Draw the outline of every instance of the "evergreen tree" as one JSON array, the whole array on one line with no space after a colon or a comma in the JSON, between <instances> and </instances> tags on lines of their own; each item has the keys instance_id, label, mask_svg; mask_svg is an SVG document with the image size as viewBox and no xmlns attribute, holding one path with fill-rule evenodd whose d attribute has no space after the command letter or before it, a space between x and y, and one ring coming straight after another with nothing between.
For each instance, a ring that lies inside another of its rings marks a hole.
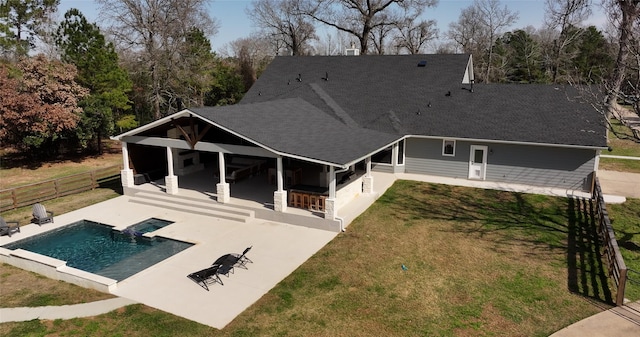
<instances>
[{"instance_id":1,"label":"evergreen tree","mask_svg":"<svg viewBox=\"0 0 640 337\"><path fill-rule=\"evenodd\" d=\"M35 39L40 33L40 27L43 22L48 19L48 15L56 11L59 4L59 0L3 0L0 4L0 45L0 52L6 57L12 57L16 60L21 56L26 56L30 50L35 46Z\"/></svg>"},{"instance_id":2,"label":"evergreen tree","mask_svg":"<svg viewBox=\"0 0 640 337\"><path fill-rule=\"evenodd\" d=\"M88 140L95 140L99 151L101 151L101 137L109 135L113 131L114 123L114 114L125 111L130 108L127 92L131 90L132 84L127 74L118 64L118 56L112 43L106 42L97 25L88 22L81 12L76 9L71 9L65 13L64 20L58 28L56 35L56 45L60 48L63 60L76 66L78 70L78 83L90 90L90 96L80 103L84 111L76 136L82 146L86 148Z\"/></svg>"}]
</instances>

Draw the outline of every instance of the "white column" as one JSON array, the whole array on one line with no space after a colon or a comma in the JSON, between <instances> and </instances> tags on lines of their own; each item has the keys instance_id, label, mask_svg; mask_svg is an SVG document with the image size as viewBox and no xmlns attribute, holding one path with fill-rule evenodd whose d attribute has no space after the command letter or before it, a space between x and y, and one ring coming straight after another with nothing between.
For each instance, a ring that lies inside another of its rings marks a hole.
<instances>
[{"instance_id":1,"label":"white column","mask_svg":"<svg viewBox=\"0 0 640 337\"><path fill-rule=\"evenodd\" d=\"M178 194L178 177L174 175L173 160L173 153L171 147L167 147L166 150L167 155L167 159L168 175L165 177L166 193L171 194Z\"/></svg>"},{"instance_id":2,"label":"white column","mask_svg":"<svg viewBox=\"0 0 640 337\"><path fill-rule=\"evenodd\" d=\"M398 165L398 161L399 147L398 143L394 143L392 149L392 166L394 167Z\"/></svg>"},{"instance_id":3,"label":"white column","mask_svg":"<svg viewBox=\"0 0 640 337\"><path fill-rule=\"evenodd\" d=\"M224 153L220 152L218 152L219 174L219 179L220 177L219 183L226 183L226 166L225 162Z\"/></svg>"},{"instance_id":4,"label":"white column","mask_svg":"<svg viewBox=\"0 0 640 337\"><path fill-rule=\"evenodd\" d=\"M330 166L329 171L329 198L334 199L336 198L336 179L335 168L332 166Z\"/></svg>"},{"instance_id":5,"label":"white column","mask_svg":"<svg viewBox=\"0 0 640 337\"><path fill-rule=\"evenodd\" d=\"M123 170L121 170L121 182L123 187L134 187L134 181L133 170L130 169L129 162L129 157L128 150L126 142L121 142L123 161Z\"/></svg>"},{"instance_id":6,"label":"white column","mask_svg":"<svg viewBox=\"0 0 640 337\"><path fill-rule=\"evenodd\" d=\"M277 157L277 177L276 175L277 181L277 191L283 191L284 181L284 173L282 157Z\"/></svg>"},{"instance_id":7,"label":"white column","mask_svg":"<svg viewBox=\"0 0 640 337\"><path fill-rule=\"evenodd\" d=\"M216 185L217 197L217 201L221 203L230 203L230 188L229 183L226 182L226 167L225 160L223 152L218 152L219 172L220 179L218 184Z\"/></svg>"},{"instance_id":8,"label":"white column","mask_svg":"<svg viewBox=\"0 0 640 337\"><path fill-rule=\"evenodd\" d=\"M330 166L329 171L329 197L325 201L325 218L330 220L334 220L337 216L336 197L336 179L335 168L332 166Z\"/></svg>"},{"instance_id":9,"label":"white column","mask_svg":"<svg viewBox=\"0 0 640 337\"><path fill-rule=\"evenodd\" d=\"M367 194L373 193L373 177L371 174L371 157L367 157L365 160L366 168L366 173L364 177L363 178L363 183L362 192L365 193L369 193Z\"/></svg>"},{"instance_id":10,"label":"white column","mask_svg":"<svg viewBox=\"0 0 640 337\"><path fill-rule=\"evenodd\" d=\"M276 160L276 171L277 189L274 193L274 210L280 212L285 212L287 209L287 191L284 190L284 172L282 158L280 155Z\"/></svg>"}]
</instances>

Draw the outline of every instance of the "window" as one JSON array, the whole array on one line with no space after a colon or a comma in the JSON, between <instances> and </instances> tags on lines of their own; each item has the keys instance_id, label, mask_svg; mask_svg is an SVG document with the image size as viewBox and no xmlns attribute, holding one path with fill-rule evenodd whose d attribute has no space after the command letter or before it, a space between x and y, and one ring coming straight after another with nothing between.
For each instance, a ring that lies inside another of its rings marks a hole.
<instances>
[{"instance_id":1,"label":"window","mask_svg":"<svg viewBox=\"0 0 640 337\"><path fill-rule=\"evenodd\" d=\"M444 139L443 142L442 155L445 156L455 156L455 147L456 141L454 140L448 140Z\"/></svg>"},{"instance_id":2,"label":"window","mask_svg":"<svg viewBox=\"0 0 640 337\"><path fill-rule=\"evenodd\" d=\"M392 147L389 147L373 155L372 156L372 162L377 163L391 164L392 163L391 158L392 160Z\"/></svg>"}]
</instances>

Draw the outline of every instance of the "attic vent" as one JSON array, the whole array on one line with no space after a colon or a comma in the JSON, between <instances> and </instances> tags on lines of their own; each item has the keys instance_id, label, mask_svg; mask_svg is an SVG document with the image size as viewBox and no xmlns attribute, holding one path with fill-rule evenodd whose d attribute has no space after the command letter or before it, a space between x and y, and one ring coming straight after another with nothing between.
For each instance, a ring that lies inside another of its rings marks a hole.
<instances>
[{"instance_id":1,"label":"attic vent","mask_svg":"<svg viewBox=\"0 0 640 337\"><path fill-rule=\"evenodd\" d=\"M418 67L425 67L427 62L425 61L427 60L421 60L420 62L419 60Z\"/></svg>"}]
</instances>

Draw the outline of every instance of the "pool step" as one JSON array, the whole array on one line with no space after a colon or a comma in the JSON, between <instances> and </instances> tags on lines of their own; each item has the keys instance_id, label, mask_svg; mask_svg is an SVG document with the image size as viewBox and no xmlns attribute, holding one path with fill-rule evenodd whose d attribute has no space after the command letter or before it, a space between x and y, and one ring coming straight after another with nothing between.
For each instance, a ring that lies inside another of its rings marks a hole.
<instances>
[{"instance_id":1,"label":"pool step","mask_svg":"<svg viewBox=\"0 0 640 337\"><path fill-rule=\"evenodd\" d=\"M183 198L179 196L168 195L164 193L144 192L137 192L130 198L130 202L153 206L207 216L246 223L249 219L254 218L254 211L227 206L219 204L214 201L209 202L200 200L195 200L195 198Z\"/></svg>"}]
</instances>

